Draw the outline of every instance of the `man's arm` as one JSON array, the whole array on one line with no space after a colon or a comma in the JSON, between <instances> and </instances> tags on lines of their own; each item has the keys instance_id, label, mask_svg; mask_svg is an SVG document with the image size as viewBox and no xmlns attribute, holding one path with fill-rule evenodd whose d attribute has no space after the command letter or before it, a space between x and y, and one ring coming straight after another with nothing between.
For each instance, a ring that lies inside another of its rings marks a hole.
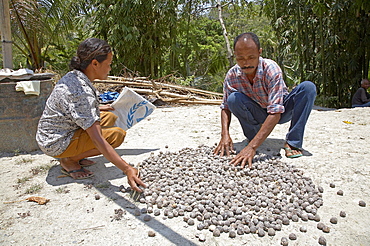
<instances>
[{"instance_id":1,"label":"man's arm","mask_svg":"<svg viewBox=\"0 0 370 246\"><path fill-rule=\"evenodd\" d=\"M366 91L366 89L365 89L361 91L361 101L364 103L366 103L370 101L370 98L367 98Z\"/></svg>"},{"instance_id":2,"label":"man's arm","mask_svg":"<svg viewBox=\"0 0 370 246\"><path fill-rule=\"evenodd\" d=\"M254 156L255 156L257 148L263 143L272 131L278 122L279 122L281 115L280 113L277 114L269 114L262 125L260 129L256 135L249 143L245 148L240 151L238 155L234 157L230 164L236 165L240 163L242 168L246 165L247 161L250 169L252 166L252 161Z\"/></svg>"},{"instance_id":3,"label":"man's arm","mask_svg":"<svg viewBox=\"0 0 370 246\"><path fill-rule=\"evenodd\" d=\"M214 154L220 154L220 157L224 155L225 152L228 157L230 155L230 151L233 151L233 143L229 133L229 128L231 120L231 114L230 110L226 109L222 109L221 114L221 125L222 129L221 132L221 139L218 145L214 151Z\"/></svg>"}]
</instances>

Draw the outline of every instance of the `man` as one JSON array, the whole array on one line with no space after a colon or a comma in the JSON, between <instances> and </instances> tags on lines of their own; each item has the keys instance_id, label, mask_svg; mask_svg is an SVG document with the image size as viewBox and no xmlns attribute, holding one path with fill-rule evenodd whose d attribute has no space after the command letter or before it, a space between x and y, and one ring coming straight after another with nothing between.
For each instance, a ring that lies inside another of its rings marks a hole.
<instances>
[{"instance_id":1,"label":"man","mask_svg":"<svg viewBox=\"0 0 370 246\"><path fill-rule=\"evenodd\" d=\"M370 95L367 91L370 86L370 81L367 79L362 79L361 83L361 87L357 90L352 99L352 107L370 107Z\"/></svg>"},{"instance_id":2,"label":"man","mask_svg":"<svg viewBox=\"0 0 370 246\"><path fill-rule=\"evenodd\" d=\"M240 163L243 168L247 163L250 168L252 165L252 161L257 149L269 135L277 124L285 123L291 120L289 131L286 136L286 141L284 147L286 153L286 157L293 158L302 156L302 145L305 126L312 108L316 95L316 86L311 82L307 81L303 82L296 87L289 93L283 79L282 71L276 62L261 57L262 50L257 36L253 33L243 33L235 38L234 43L234 52L237 64L230 69L227 74L224 83L224 93L223 102L221 105L221 123L222 127L221 140L213 153L227 156L233 149L233 143L229 133L229 127L231 119L231 112L238 118L243 130L244 134L249 140L248 145L237 154L229 164L237 165Z\"/></svg>"}]
</instances>

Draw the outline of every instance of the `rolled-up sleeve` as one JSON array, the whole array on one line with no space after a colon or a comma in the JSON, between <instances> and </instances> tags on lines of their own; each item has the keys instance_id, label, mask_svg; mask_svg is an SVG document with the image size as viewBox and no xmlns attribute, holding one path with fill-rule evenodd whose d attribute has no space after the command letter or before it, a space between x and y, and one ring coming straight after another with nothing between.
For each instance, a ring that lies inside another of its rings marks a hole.
<instances>
[{"instance_id":1,"label":"rolled-up sleeve","mask_svg":"<svg viewBox=\"0 0 370 246\"><path fill-rule=\"evenodd\" d=\"M238 74L236 66L235 66L229 70L225 77L224 83L223 86L223 101L220 106L221 109L228 109L228 105L227 102L229 95L233 92L239 91L237 89L232 86L238 84Z\"/></svg>"}]
</instances>

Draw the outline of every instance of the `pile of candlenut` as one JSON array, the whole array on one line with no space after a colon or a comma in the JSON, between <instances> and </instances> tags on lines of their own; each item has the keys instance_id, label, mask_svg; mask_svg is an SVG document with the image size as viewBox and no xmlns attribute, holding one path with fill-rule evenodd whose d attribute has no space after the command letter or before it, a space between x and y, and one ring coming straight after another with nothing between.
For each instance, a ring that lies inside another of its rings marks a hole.
<instances>
[{"instance_id":1,"label":"pile of candlenut","mask_svg":"<svg viewBox=\"0 0 370 246\"><path fill-rule=\"evenodd\" d=\"M147 212L157 216L161 215L170 218L182 216L186 224L196 226L198 230L211 230L214 236L218 236L222 233L228 233L230 237L251 233L256 233L262 237L266 235L274 236L275 232L281 230L283 225L288 225L292 222L312 220L320 221L317 211L323 204L322 196L323 188L315 186L311 179L303 176L303 172L293 167L281 162L275 158L264 154L257 154L254 159L252 168L245 168L235 167L229 164L231 158L215 156L211 147L200 146L196 149L186 148L176 152L161 152L158 156L152 155L140 164L140 174L144 182L150 185L144 191L139 199L141 203L147 204Z\"/></svg>"}]
</instances>

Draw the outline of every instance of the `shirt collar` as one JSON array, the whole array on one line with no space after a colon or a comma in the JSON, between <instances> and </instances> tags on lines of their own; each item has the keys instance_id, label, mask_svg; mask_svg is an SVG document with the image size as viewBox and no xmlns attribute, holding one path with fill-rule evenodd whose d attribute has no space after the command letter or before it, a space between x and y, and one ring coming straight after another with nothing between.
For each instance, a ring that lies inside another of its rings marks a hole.
<instances>
[{"instance_id":1,"label":"shirt collar","mask_svg":"<svg viewBox=\"0 0 370 246\"><path fill-rule=\"evenodd\" d=\"M96 90L92 83L89 79L82 71L78 70L77 71L76 69L72 71L77 75L78 79L82 80L83 81L94 91L96 91Z\"/></svg>"},{"instance_id":2,"label":"shirt collar","mask_svg":"<svg viewBox=\"0 0 370 246\"><path fill-rule=\"evenodd\" d=\"M261 77L263 73L263 69L262 65L263 61L263 59L260 55L259 59L259 63L256 71L256 76L254 76L259 78Z\"/></svg>"}]
</instances>

